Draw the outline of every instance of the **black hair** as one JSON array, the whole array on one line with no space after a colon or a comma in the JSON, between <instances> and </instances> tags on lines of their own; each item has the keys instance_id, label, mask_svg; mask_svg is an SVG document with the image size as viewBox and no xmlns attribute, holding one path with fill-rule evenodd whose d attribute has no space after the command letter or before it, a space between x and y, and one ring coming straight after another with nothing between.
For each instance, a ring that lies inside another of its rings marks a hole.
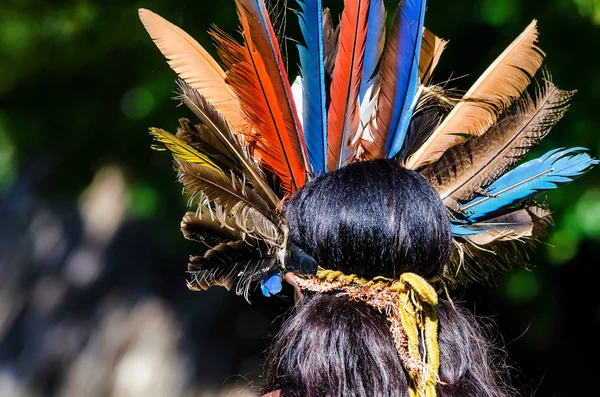
<instances>
[{"instance_id":1,"label":"black hair","mask_svg":"<svg viewBox=\"0 0 600 397\"><path fill-rule=\"evenodd\" d=\"M289 229L289 246L297 248L296 255L289 255L288 259L300 258L301 266L320 266L366 277L382 276L397 277L404 272L413 272L427 278L439 273L451 255L451 234L448 213L439 196L427 181L418 173L404 168L391 159L355 163L315 179L298 191L288 202L286 216ZM268 361L264 392L282 389L282 396L376 397L408 397L407 378L385 316L363 302L351 301L344 293L306 294L293 317L289 319L274 344ZM441 299L438 307L439 327L440 370L439 397L505 397L510 395L510 389L504 386L499 376L502 366L495 362L485 335L478 330L475 319L466 312ZM298 264L286 263L288 270Z\"/></svg>"},{"instance_id":2,"label":"black hair","mask_svg":"<svg viewBox=\"0 0 600 397\"><path fill-rule=\"evenodd\" d=\"M404 272L412 272L428 278L441 270L442 265L448 261L451 251L451 236L449 219L446 208L433 188L419 173L404 168L390 159L352 163L336 171L320 176L303 187L289 201L286 214L291 244L295 244L315 259L320 266L366 277L382 276L395 277Z\"/></svg>"},{"instance_id":3,"label":"black hair","mask_svg":"<svg viewBox=\"0 0 600 397\"><path fill-rule=\"evenodd\" d=\"M350 300L344 293L314 294L299 304L296 314L287 321L272 348L267 365L267 371L263 393L279 389L282 397L408 397L407 378L394 343L386 316L363 303ZM482 327L480 321L464 310L454 306L445 300L440 300L437 311L439 317L440 381L437 388L438 397L506 397L514 395L512 389L505 385L503 376L508 372L503 351L489 342L489 332Z\"/></svg>"}]
</instances>

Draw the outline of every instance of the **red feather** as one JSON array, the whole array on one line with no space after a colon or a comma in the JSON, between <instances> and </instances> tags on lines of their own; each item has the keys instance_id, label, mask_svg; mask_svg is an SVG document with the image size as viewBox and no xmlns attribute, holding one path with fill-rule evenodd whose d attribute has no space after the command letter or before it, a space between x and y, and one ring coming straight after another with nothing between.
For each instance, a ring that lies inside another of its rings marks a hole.
<instances>
[{"instance_id":1,"label":"red feather","mask_svg":"<svg viewBox=\"0 0 600 397\"><path fill-rule=\"evenodd\" d=\"M276 36L263 0L236 0L239 16L243 31L243 35L258 76L260 83L269 86L266 93L269 103L273 103L273 108L278 108L277 115L277 134L269 136L260 131L264 138L271 146L283 145L283 152L290 161L298 164L290 164L290 168L294 168L298 165L304 170L300 173L292 172L292 191L302 186L305 181L306 173L310 170L302 128L298 117L287 74Z\"/></svg>"},{"instance_id":2,"label":"red feather","mask_svg":"<svg viewBox=\"0 0 600 397\"><path fill-rule=\"evenodd\" d=\"M363 71L363 60L366 40L369 0L345 0L344 7L340 24L339 49L336 57L330 90L331 98L328 114L328 169L332 171L351 161L356 149L358 140L357 136L360 118L358 97Z\"/></svg>"},{"instance_id":3,"label":"red feather","mask_svg":"<svg viewBox=\"0 0 600 397\"><path fill-rule=\"evenodd\" d=\"M252 49L248 42L242 45L221 31L217 31L212 34L218 43L220 55L227 68L227 80L240 100L241 107L247 118L252 128L245 133L254 150L254 155L281 179L283 188L292 193L306 183L306 174L297 136L290 131L291 124L284 118L284 111L266 69L264 62L258 53Z\"/></svg>"}]
</instances>

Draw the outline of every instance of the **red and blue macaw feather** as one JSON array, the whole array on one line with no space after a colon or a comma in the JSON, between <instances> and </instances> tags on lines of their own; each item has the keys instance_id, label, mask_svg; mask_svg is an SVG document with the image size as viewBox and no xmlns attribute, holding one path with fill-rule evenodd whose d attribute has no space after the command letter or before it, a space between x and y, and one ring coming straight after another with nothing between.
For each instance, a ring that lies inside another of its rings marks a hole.
<instances>
[{"instance_id":1,"label":"red and blue macaw feather","mask_svg":"<svg viewBox=\"0 0 600 397\"><path fill-rule=\"evenodd\" d=\"M485 195L474 199L462 206L468 217L467 223L471 223L490 218L505 209L518 204L544 191L550 190L566 184L589 171L594 166L599 163L585 152L587 148L578 147L569 149L559 148L551 151L537 159L526 162L501 177L484 190Z\"/></svg>"},{"instance_id":2,"label":"red and blue macaw feather","mask_svg":"<svg viewBox=\"0 0 600 397\"><path fill-rule=\"evenodd\" d=\"M416 101L416 96L419 83L418 75L419 67L419 61L426 4L426 0L405 0L399 6L388 39L379 74L381 81L381 90L378 101L377 120L375 139L379 150L376 157L390 158L396 155L401 149L412 115Z\"/></svg>"},{"instance_id":3,"label":"red and blue macaw feather","mask_svg":"<svg viewBox=\"0 0 600 397\"><path fill-rule=\"evenodd\" d=\"M289 137L292 141L295 150L302 154L303 167L308 173L309 167L302 127L299 121L288 78L279 46L264 0L235 0L246 40L252 54L258 55L261 59L278 101L281 113L286 123Z\"/></svg>"},{"instance_id":4,"label":"red and blue macaw feather","mask_svg":"<svg viewBox=\"0 0 600 397\"><path fill-rule=\"evenodd\" d=\"M363 65L364 70L359 93L359 98L362 103L367 91L377 80L376 70L385 44L385 8L382 0L370 0L369 13L367 23L367 32Z\"/></svg>"},{"instance_id":5,"label":"red and blue macaw feather","mask_svg":"<svg viewBox=\"0 0 600 397\"><path fill-rule=\"evenodd\" d=\"M297 0L301 10L297 14L305 44L298 44L303 92L303 125L305 142L313 175L317 176L327 172L327 118L325 72L324 65L322 18L322 0Z\"/></svg>"},{"instance_id":6,"label":"red and blue macaw feather","mask_svg":"<svg viewBox=\"0 0 600 397\"><path fill-rule=\"evenodd\" d=\"M340 23L339 48L335 62L330 89L331 102L328 111L328 170L333 171L345 165L352 159L357 142L356 137L360 120L358 96L363 73L363 60L366 40L369 0L344 0L344 9Z\"/></svg>"}]
</instances>

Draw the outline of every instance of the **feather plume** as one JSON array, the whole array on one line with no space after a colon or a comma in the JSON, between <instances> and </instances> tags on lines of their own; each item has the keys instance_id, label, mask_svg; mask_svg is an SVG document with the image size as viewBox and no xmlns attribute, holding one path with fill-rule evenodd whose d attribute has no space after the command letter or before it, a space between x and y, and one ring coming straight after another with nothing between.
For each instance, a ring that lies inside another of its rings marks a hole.
<instances>
[{"instance_id":1,"label":"feather plume","mask_svg":"<svg viewBox=\"0 0 600 397\"><path fill-rule=\"evenodd\" d=\"M525 90L542 63L544 54L536 45L538 35L535 19L520 35L487 69L463 97L463 101L458 104L431 136L406 162L406 167L410 169L419 169L436 161L448 149L466 140L465 134L478 136L482 134L494 124L502 110L510 105L514 99L519 97Z\"/></svg>"},{"instance_id":2,"label":"feather plume","mask_svg":"<svg viewBox=\"0 0 600 397\"><path fill-rule=\"evenodd\" d=\"M587 149L579 147L568 149L561 148L550 151L540 158L526 162L505 174L488 187L482 192L483 196L476 198L461 207L470 222L475 222L479 220L488 218L508 207L516 205L523 201L544 191L553 189L568 183L584 174L594 166L598 164L597 160L591 158L587 153L582 152Z\"/></svg>"},{"instance_id":3,"label":"feather plume","mask_svg":"<svg viewBox=\"0 0 600 397\"><path fill-rule=\"evenodd\" d=\"M514 266L521 266L527 268L529 264L529 255L538 243L546 236L547 228L552 222L551 214L546 205L542 205L534 203L525 209L530 220L521 212L514 213L512 228L532 230L526 235L518 237L505 231L496 238L492 235L472 235L465 238L455 238L452 260L446 265L443 271L444 280L451 286L484 281L488 279L499 272L505 272ZM502 220L508 220L508 218L496 218ZM474 240L477 238L481 239L481 241Z\"/></svg>"},{"instance_id":4,"label":"feather plume","mask_svg":"<svg viewBox=\"0 0 600 397\"><path fill-rule=\"evenodd\" d=\"M310 172L306 147L302 128L300 124L293 98L289 81L275 33L263 0L236 0L239 18L242 25L244 37L250 58L255 66L255 70L260 81L270 85L272 100L278 101L279 115L284 123L285 130L281 131L278 137L269 137L270 144L275 145L271 138L281 142L281 134L284 132L293 149L300 157L299 162L305 173ZM294 189L301 187L304 182L304 177L297 181L293 178Z\"/></svg>"},{"instance_id":5,"label":"feather plume","mask_svg":"<svg viewBox=\"0 0 600 397\"><path fill-rule=\"evenodd\" d=\"M538 211L533 212L534 208L531 207L526 209L518 209L503 215L467 226L472 230L479 230L482 232L467 236L465 239L474 245L481 246L497 241L509 241L529 238L533 235L534 223L539 219L550 215L550 211L546 208L538 207Z\"/></svg>"},{"instance_id":6,"label":"feather plume","mask_svg":"<svg viewBox=\"0 0 600 397\"><path fill-rule=\"evenodd\" d=\"M252 141L254 154L281 179L282 188L289 192L293 192L304 184L306 180L306 171L302 153L301 144L293 127L286 119L276 92L267 73L261 57L256 51L251 49L248 43L243 46L221 31L214 31L213 35L218 44L221 57L228 67L228 81L238 95L244 111L253 127L248 134L247 140Z\"/></svg>"},{"instance_id":7,"label":"feather plume","mask_svg":"<svg viewBox=\"0 0 600 397\"><path fill-rule=\"evenodd\" d=\"M192 276L187 286L192 290L205 290L213 286L223 286L229 290L235 287L236 294L243 295L248 301L252 284L260 280L261 278L279 268L280 264L276 253L273 249L261 245L255 246L242 241L238 241L220 244L206 252L204 256L190 256L188 272Z\"/></svg>"},{"instance_id":8,"label":"feather plume","mask_svg":"<svg viewBox=\"0 0 600 397\"><path fill-rule=\"evenodd\" d=\"M304 44L299 44L300 66L302 78L303 98L303 127L309 162L314 176L320 175L327 172L327 125L326 90L323 47L322 14L321 0L298 0L301 9L298 13L300 25L304 40Z\"/></svg>"},{"instance_id":9,"label":"feather plume","mask_svg":"<svg viewBox=\"0 0 600 397\"><path fill-rule=\"evenodd\" d=\"M188 144L206 156L216 164L219 169L224 170L230 170L239 175L240 170L229 155L227 149L217 137L212 132L209 128L204 125L193 125L188 119L182 118L178 120L180 125L175 136Z\"/></svg>"},{"instance_id":10,"label":"feather plume","mask_svg":"<svg viewBox=\"0 0 600 397\"><path fill-rule=\"evenodd\" d=\"M232 89L225 83L225 73L221 67L203 47L184 31L158 15L146 9L139 9L139 16L148 33L159 49L167 59L170 66L179 76L211 102L219 112L223 114L236 129L244 129L245 125L239 102Z\"/></svg>"},{"instance_id":11,"label":"feather plume","mask_svg":"<svg viewBox=\"0 0 600 397\"><path fill-rule=\"evenodd\" d=\"M426 28L423 28L423 33L422 42L419 65L419 79L422 85L427 86L433 75L433 73L447 44L447 41L438 37Z\"/></svg>"},{"instance_id":12,"label":"feather plume","mask_svg":"<svg viewBox=\"0 0 600 397\"><path fill-rule=\"evenodd\" d=\"M223 116L201 95L184 82L180 80L179 85L180 92L177 98L183 103L201 120L204 125L211 132L195 136L197 141L205 142L206 152L211 151L218 151L222 159L228 159L233 163L238 171L238 176L245 175L250 179L250 181L260 194L268 200L274 208L279 204L279 199L273 191L265 181L264 177L254 161L249 154L243 139L239 139Z\"/></svg>"},{"instance_id":13,"label":"feather plume","mask_svg":"<svg viewBox=\"0 0 600 397\"><path fill-rule=\"evenodd\" d=\"M359 93L359 101L363 102L368 89L376 83L377 79L376 70L383 52L385 41L385 28L386 18L383 0L370 0L368 20L367 23L367 34L366 38L364 59L363 66L364 70Z\"/></svg>"},{"instance_id":14,"label":"feather plume","mask_svg":"<svg viewBox=\"0 0 600 397\"><path fill-rule=\"evenodd\" d=\"M273 245L280 245L280 235L275 216L268 204L252 189L247 187L244 180L240 180L234 175L228 177L205 167L183 161L177 161L179 174L179 180L185 187L192 200L199 197L205 196L219 206L223 207L226 214L231 213L237 226L245 233L253 237L262 239Z\"/></svg>"},{"instance_id":15,"label":"feather plume","mask_svg":"<svg viewBox=\"0 0 600 397\"><path fill-rule=\"evenodd\" d=\"M243 181L238 179L235 175L228 176L223 173L215 171L207 167L201 165L179 160L177 160L179 175L179 180L184 186L191 197L199 197L201 192L217 204L230 209L235 208L240 202L244 206L251 207L273 222L272 213L268 205L254 190L247 187Z\"/></svg>"},{"instance_id":16,"label":"feather plume","mask_svg":"<svg viewBox=\"0 0 600 397\"><path fill-rule=\"evenodd\" d=\"M363 60L365 48L369 0L345 0L344 7L340 24L339 49L335 62L330 90L331 100L328 112L328 144L329 148L328 161L328 170L333 171L349 163L355 154L356 144L356 136L359 125L359 107L358 98L363 69Z\"/></svg>"},{"instance_id":17,"label":"feather plume","mask_svg":"<svg viewBox=\"0 0 600 397\"><path fill-rule=\"evenodd\" d=\"M155 128L150 128L150 134L154 136L154 139L162 144L169 150L170 150L175 158L191 163L197 164L208 169L218 174L223 174L223 172L215 162L214 162L207 156L174 135L161 129ZM159 146L154 145L154 149L159 150L164 150Z\"/></svg>"},{"instance_id":18,"label":"feather plume","mask_svg":"<svg viewBox=\"0 0 600 397\"><path fill-rule=\"evenodd\" d=\"M181 229L186 239L193 241L199 242L205 245L210 249L221 243L242 240L244 239L243 235L233 222L229 222L229 224L223 225L217 217L206 206L200 206L197 212L187 212L181 221Z\"/></svg>"},{"instance_id":19,"label":"feather plume","mask_svg":"<svg viewBox=\"0 0 600 397\"><path fill-rule=\"evenodd\" d=\"M446 205L450 206L452 201L471 200L482 188L487 186L508 170L528 153L530 148L542 139L556 122L561 119L574 92L561 90L548 82L545 88L540 91L535 102L526 94L501 121L493 126L482 136L472 138L464 144L450 149L435 163L421 173L430 181Z\"/></svg>"},{"instance_id":20,"label":"feather plume","mask_svg":"<svg viewBox=\"0 0 600 397\"><path fill-rule=\"evenodd\" d=\"M396 155L401 149L412 115L418 93L418 82L419 60L421 49L422 34L426 3L426 0L404 0L399 6L386 45L379 74L381 81L381 87L377 104L376 126L372 129L374 140L373 144L365 146L371 158L390 158Z\"/></svg>"}]
</instances>

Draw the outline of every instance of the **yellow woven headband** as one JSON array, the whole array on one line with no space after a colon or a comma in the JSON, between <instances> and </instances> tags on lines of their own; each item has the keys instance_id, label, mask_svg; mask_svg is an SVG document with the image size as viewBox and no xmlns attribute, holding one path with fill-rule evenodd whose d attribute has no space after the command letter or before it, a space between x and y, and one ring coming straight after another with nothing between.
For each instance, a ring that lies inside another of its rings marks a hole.
<instances>
[{"instance_id":1,"label":"yellow woven headband","mask_svg":"<svg viewBox=\"0 0 600 397\"><path fill-rule=\"evenodd\" d=\"M387 315L391 331L396 347L409 378L409 397L435 397L438 380L439 362L439 349L437 340L438 322L436 308L438 301L436 290L424 279L415 273L403 273L398 280L381 277L366 279L353 274L347 275L342 272L318 268L316 276L296 275L295 280L300 289L318 293L340 291L347 294L350 300L360 301Z\"/></svg>"}]
</instances>

